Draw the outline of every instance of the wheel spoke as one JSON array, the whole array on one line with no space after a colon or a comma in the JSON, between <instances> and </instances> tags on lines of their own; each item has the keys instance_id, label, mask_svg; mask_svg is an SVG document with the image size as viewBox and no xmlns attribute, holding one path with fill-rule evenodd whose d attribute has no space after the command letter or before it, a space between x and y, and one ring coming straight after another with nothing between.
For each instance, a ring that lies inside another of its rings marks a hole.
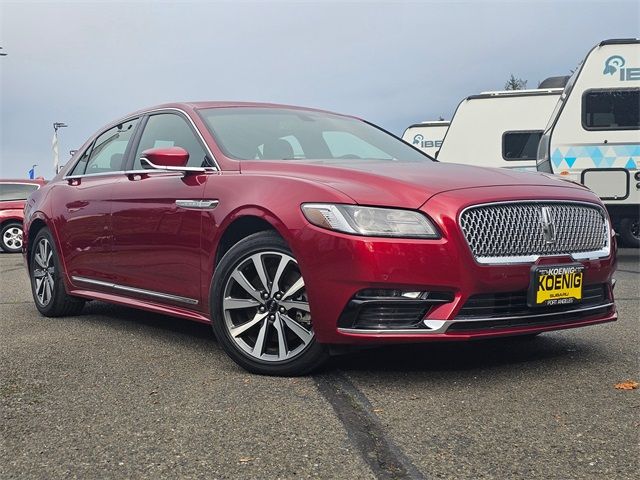
<instances>
[{"instance_id":1,"label":"wheel spoke","mask_svg":"<svg viewBox=\"0 0 640 480\"><path fill-rule=\"evenodd\" d=\"M44 263L44 259L41 257L39 252L35 254L35 260L39 267L44 268L46 268L46 264Z\"/></svg>"},{"instance_id":2,"label":"wheel spoke","mask_svg":"<svg viewBox=\"0 0 640 480\"><path fill-rule=\"evenodd\" d=\"M260 295L260 292L253 287L244 275L243 273L238 270L235 270L232 275L232 278L250 295L256 300L262 303L262 299Z\"/></svg>"},{"instance_id":3,"label":"wheel spoke","mask_svg":"<svg viewBox=\"0 0 640 480\"><path fill-rule=\"evenodd\" d=\"M313 333L307 330L294 320L287 315L281 315L282 319L286 325L294 334L300 338L305 345L309 343L313 337Z\"/></svg>"},{"instance_id":4,"label":"wheel spoke","mask_svg":"<svg viewBox=\"0 0 640 480\"><path fill-rule=\"evenodd\" d=\"M283 273L286 267L291 260L289 257L281 256L280 261L277 268L275 273L273 279L270 295L274 295L275 293L279 291L279 283L281 279Z\"/></svg>"},{"instance_id":5,"label":"wheel spoke","mask_svg":"<svg viewBox=\"0 0 640 480\"><path fill-rule=\"evenodd\" d=\"M309 305L307 302L290 300L280 301L280 305L284 306L287 310L291 309L295 309L307 312L308 314L310 311Z\"/></svg>"},{"instance_id":6,"label":"wheel spoke","mask_svg":"<svg viewBox=\"0 0 640 480\"><path fill-rule=\"evenodd\" d=\"M264 352L266 340L266 334L268 326L268 322L266 318L265 318L259 332L252 352L254 356L261 357Z\"/></svg>"},{"instance_id":7,"label":"wheel spoke","mask_svg":"<svg viewBox=\"0 0 640 480\"><path fill-rule=\"evenodd\" d=\"M36 293L39 298L41 298L43 291L45 280L44 278L37 278L35 279L36 287Z\"/></svg>"},{"instance_id":8,"label":"wheel spoke","mask_svg":"<svg viewBox=\"0 0 640 480\"><path fill-rule=\"evenodd\" d=\"M229 330L230 333L234 338L237 337L243 333L257 324L267 316L267 313L256 313L254 318L240 325Z\"/></svg>"},{"instance_id":9,"label":"wheel spoke","mask_svg":"<svg viewBox=\"0 0 640 480\"><path fill-rule=\"evenodd\" d=\"M43 304L49 303L48 302L51 297L52 293L52 287L51 282L49 278L44 279L45 286L44 291L44 297Z\"/></svg>"},{"instance_id":10,"label":"wheel spoke","mask_svg":"<svg viewBox=\"0 0 640 480\"><path fill-rule=\"evenodd\" d=\"M40 269L34 269L33 272L33 274L36 279L40 279L44 277L46 273L44 270Z\"/></svg>"},{"instance_id":11,"label":"wheel spoke","mask_svg":"<svg viewBox=\"0 0 640 480\"><path fill-rule=\"evenodd\" d=\"M262 254L256 254L251 257L252 261L262 285L264 291L268 291L269 289L267 277L264 265L262 259Z\"/></svg>"},{"instance_id":12,"label":"wheel spoke","mask_svg":"<svg viewBox=\"0 0 640 480\"><path fill-rule=\"evenodd\" d=\"M257 307L262 303L252 298L250 299L246 299L232 298L228 297L223 300L223 308L226 310L242 309L253 308Z\"/></svg>"},{"instance_id":13,"label":"wheel spoke","mask_svg":"<svg viewBox=\"0 0 640 480\"><path fill-rule=\"evenodd\" d=\"M296 282L283 294L283 300L285 300L291 297L301 290L304 286L304 281L301 275Z\"/></svg>"},{"instance_id":14,"label":"wheel spoke","mask_svg":"<svg viewBox=\"0 0 640 480\"><path fill-rule=\"evenodd\" d=\"M278 343L278 359L283 360L287 358L288 352L288 348L284 328L283 322L280 314L277 314L274 324L277 333Z\"/></svg>"},{"instance_id":15,"label":"wheel spoke","mask_svg":"<svg viewBox=\"0 0 640 480\"><path fill-rule=\"evenodd\" d=\"M46 240L41 240L38 246L38 250L40 258L42 262L42 266L45 267L47 266L46 261L47 256L46 253Z\"/></svg>"}]
</instances>

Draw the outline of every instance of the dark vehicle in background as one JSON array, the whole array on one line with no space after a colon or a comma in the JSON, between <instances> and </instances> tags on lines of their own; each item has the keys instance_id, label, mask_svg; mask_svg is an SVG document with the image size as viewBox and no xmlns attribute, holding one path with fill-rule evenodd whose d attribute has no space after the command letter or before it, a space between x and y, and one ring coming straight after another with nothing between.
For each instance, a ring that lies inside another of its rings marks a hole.
<instances>
[{"instance_id":1,"label":"dark vehicle in background","mask_svg":"<svg viewBox=\"0 0 640 480\"><path fill-rule=\"evenodd\" d=\"M20 180L0 180L0 248L6 252L11 253L16 253L21 251L23 242L23 211L25 202L29 195L45 183L43 179L27 180Z\"/></svg>"}]
</instances>

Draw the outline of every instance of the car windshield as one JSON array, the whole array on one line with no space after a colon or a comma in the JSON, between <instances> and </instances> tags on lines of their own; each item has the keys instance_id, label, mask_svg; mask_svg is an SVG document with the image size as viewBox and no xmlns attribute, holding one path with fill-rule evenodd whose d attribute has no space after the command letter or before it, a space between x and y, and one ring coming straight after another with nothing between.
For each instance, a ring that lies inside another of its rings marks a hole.
<instances>
[{"instance_id":1,"label":"car windshield","mask_svg":"<svg viewBox=\"0 0 640 480\"><path fill-rule=\"evenodd\" d=\"M218 145L228 157L240 160L359 160L426 162L433 160L390 134L361 120L325 113L291 109L236 107L234 108L212 108L199 110Z\"/></svg>"}]
</instances>

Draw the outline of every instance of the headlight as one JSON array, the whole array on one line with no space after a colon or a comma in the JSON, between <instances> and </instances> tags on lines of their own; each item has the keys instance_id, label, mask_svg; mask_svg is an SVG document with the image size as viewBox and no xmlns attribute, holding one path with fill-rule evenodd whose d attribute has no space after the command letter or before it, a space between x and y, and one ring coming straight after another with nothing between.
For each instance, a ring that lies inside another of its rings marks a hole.
<instances>
[{"instance_id":1,"label":"headlight","mask_svg":"<svg viewBox=\"0 0 640 480\"><path fill-rule=\"evenodd\" d=\"M438 231L430 220L424 215L416 211L340 204L303 204L301 208L304 215L309 222L317 226L346 233L369 236L426 238L440 238Z\"/></svg>"}]
</instances>

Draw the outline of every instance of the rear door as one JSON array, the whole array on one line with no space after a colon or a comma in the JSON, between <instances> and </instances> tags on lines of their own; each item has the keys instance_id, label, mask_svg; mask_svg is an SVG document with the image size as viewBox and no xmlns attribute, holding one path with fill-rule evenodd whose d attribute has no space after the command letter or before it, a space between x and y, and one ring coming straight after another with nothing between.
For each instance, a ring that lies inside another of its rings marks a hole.
<instances>
[{"instance_id":1,"label":"rear door","mask_svg":"<svg viewBox=\"0 0 640 480\"><path fill-rule=\"evenodd\" d=\"M131 167L120 184L116 186L112 219L114 239L113 264L117 277L117 283L131 296L149 300L158 300L198 309L201 305L200 275L201 263L201 224L203 217L202 207L194 201L202 200L206 174L191 174L145 169L140 161L141 153L150 148L180 146L189 152L189 166L208 166L211 161L207 151L189 119L178 112L162 112L149 115L136 148ZM213 204L203 208L216 208Z\"/></svg>"},{"instance_id":2,"label":"rear door","mask_svg":"<svg viewBox=\"0 0 640 480\"><path fill-rule=\"evenodd\" d=\"M111 229L111 201L116 183L122 178L124 161L139 119L133 119L110 128L98 136L82 155L72 170L63 180L53 187L52 193L55 197L53 219L65 263L66 272L71 277L74 284L89 284L112 279L113 275L111 253L112 242Z\"/></svg>"}]
</instances>

